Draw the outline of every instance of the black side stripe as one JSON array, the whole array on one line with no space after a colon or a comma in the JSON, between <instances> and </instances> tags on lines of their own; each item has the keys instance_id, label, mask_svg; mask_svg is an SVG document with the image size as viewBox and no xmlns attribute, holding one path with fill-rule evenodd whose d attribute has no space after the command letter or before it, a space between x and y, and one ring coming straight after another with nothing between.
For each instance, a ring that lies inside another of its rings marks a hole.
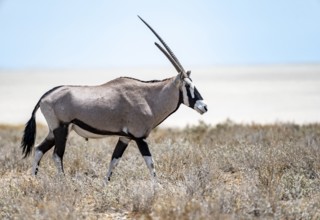
<instances>
[{"instance_id":1,"label":"black side stripe","mask_svg":"<svg viewBox=\"0 0 320 220\"><path fill-rule=\"evenodd\" d=\"M89 132L99 135L112 135L128 137L128 138L132 139L136 140L134 139L145 138L143 137L136 137L129 133L130 132L126 133L122 131L116 132L107 131L98 129L93 127L78 119L74 119L70 122Z\"/></svg>"}]
</instances>

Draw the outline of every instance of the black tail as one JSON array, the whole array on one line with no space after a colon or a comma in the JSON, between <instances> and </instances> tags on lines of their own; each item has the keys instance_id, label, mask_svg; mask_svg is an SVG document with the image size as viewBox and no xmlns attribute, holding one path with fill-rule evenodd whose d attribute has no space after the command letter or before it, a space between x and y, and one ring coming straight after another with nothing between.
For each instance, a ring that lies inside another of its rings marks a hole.
<instances>
[{"instance_id":1,"label":"black tail","mask_svg":"<svg viewBox=\"0 0 320 220\"><path fill-rule=\"evenodd\" d=\"M21 143L22 153L24 154L24 158L28 157L32 151L33 146L34 146L36 134L36 120L35 116L37 111L40 106L40 103L43 98L55 90L63 86L57 86L48 91L43 95L42 96L36 105L32 113L32 115L28 122L26 124L24 131L23 137Z\"/></svg>"},{"instance_id":2,"label":"black tail","mask_svg":"<svg viewBox=\"0 0 320 220\"><path fill-rule=\"evenodd\" d=\"M35 114L39 107L39 101L32 112L32 115L28 122L26 124L24 131L23 137L21 143L22 153L24 154L24 158L28 157L32 151L33 146L34 146L36 134L36 125Z\"/></svg>"},{"instance_id":3,"label":"black tail","mask_svg":"<svg viewBox=\"0 0 320 220\"><path fill-rule=\"evenodd\" d=\"M24 158L25 158L30 155L31 152L35 142L36 130L36 128L35 115L32 115L32 116L25 126L24 134L21 143L22 153L24 154Z\"/></svg>"}]
</instances>

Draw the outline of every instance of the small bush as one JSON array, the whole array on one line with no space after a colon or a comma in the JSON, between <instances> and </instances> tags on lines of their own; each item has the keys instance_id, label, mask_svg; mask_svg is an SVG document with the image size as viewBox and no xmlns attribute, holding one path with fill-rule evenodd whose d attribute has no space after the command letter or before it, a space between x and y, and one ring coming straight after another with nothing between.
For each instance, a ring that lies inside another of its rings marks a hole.
<instances>
[{"instance_id":1,"label":"small bush","mask_svg":"<svg viewBox=\"0 0 320 220\"><path fill-rule=\"evenodd\" d=\"M183 129L156 129L148 139L153 156L158 177L157 183L152 181L143 159L134 143L130 144L114 173L112 180L106 187L103 182L116 141L116 137L87 141L74 134L70 134L64 158L65 176L58 176L52 158L52 149L45 155L42 161L38 176L35 178L30 175L33 157L23 160L19 147L23 126L0 125L0 219L79 219L83 218L96 219L121 219L128 218L151 219L302 219L320 219L320 124L298 125L281 123L269 125L242 125L227 121L215 127L202 122L195 126L189 126ZM46 136L46 129L40 125L38 129L37 144Z\"/></svg>"}]
</instances>

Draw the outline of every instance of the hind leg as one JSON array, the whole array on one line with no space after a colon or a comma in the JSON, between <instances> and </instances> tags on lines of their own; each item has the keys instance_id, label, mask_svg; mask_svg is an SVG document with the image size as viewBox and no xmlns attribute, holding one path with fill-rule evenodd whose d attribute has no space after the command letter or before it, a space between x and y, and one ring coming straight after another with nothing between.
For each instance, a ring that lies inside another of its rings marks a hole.
<instances>
[{"instance_id":1,"label":"hind leg","mask_svg":"<svg viewBox=\"0 0 320 220\"><path fill-rule=\"evenodd\" d=\"M37 175L40 162L44 154L53 147L55 143L54 139L53 134L52 132L49 132L48 136L44 139L42 143L36 148L35 153L34 161L33 165L32 172L33 175Z\"/></svg>"},{"instance_id":2,"label":"hind leg","mask_svg":"<svg viewBox=\"0 0 320 220\"><path fill-rule=\"evenodd\" d=\"M53 131L54 136L55 146L53 156L54 161L56 165L59 174L64 172L63 167L63 157L65 150L66 143L68 134L68 124L63 124L61 125Z\"/></svg>"}]
</instances>

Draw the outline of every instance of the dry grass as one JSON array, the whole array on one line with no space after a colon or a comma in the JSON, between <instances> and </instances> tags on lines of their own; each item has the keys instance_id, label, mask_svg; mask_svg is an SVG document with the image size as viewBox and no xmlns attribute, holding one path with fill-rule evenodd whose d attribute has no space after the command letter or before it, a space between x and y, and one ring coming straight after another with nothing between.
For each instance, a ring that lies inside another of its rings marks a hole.
<instances>
[{"instance_id":1,"label":"dry grass","mask_svg":"<svg viewBox=\"0 0 320 220\"><path fill-rule=\"evenodd\" d=\"M19 147L23 127L0 126L0 219L7 219L100 219L127 218L150 219L301 219L320 219L320 124L313 124L301 126L292 124L258 125L239 125L227 122L213 127L201 123L197 126L186 128L182 130L157 129L149 139L150 147L154 156L158 177L158 185L152 182L145 164L134 143L130 144L114 174L109 186L103 186L103 179L117 139L114 137L86 142L75 134L70 135L64 159L66 176L57 176L50 152L44 156L37 179L30 175L32 157L23 161ZM37 143L46 135L45 128L39 128Z\"/></svg>"}]
</instances>

